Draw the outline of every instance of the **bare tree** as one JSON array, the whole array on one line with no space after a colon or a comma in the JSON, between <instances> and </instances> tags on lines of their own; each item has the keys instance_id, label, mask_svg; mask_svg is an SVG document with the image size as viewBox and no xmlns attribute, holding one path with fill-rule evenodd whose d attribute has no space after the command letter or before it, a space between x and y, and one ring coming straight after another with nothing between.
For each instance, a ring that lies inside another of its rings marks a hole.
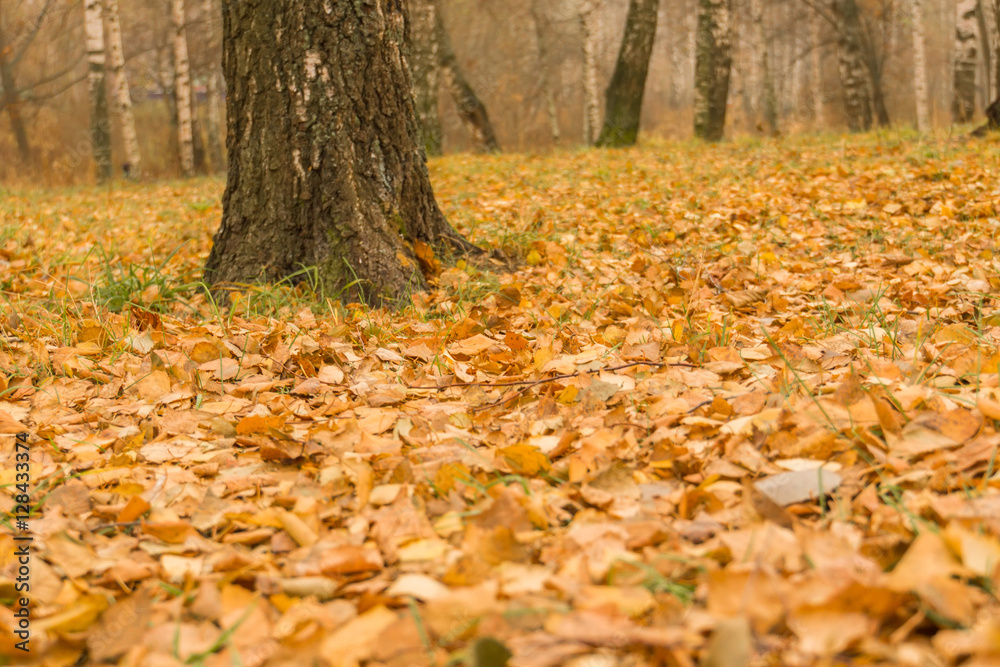
<instances>
[{"instance_id":1,"label":"bare tree","mask_svg":"<svg viewBox=\"0 0 1000 667\"><path fill-rule=\"evenodd\" d=\"M638 135L641 109L650 57L656 32L659 0L630 0L622 41L613 75L606 91L606 99L604 125L596 142L597 146L618 147L635 145Z\"/></svg>"},{"instance_id":2,"label":"bare tree","mask_svg":"<svg viewBox=\"0 0 1000 667\"><path fill-rule=\"evenodd\" d=\"M84 0L85 16L86 48L87 54L92 152L96 169L97 182L104 182L112 178L111 141L105 75L105 47L101 4L100 0Z\"/></svg>"},{"instance_id":3,"label":"bare tree","mask_svg":"<svg viewBox=\"0 0 1000 667\"><path fill-rule=\"evenodd\" d=\"M694 130L697 137L711 141L721 140L724 132L731 65L733 0L699 0L695 85L696 85Z\"/></svg>"},{"instance_id":4,"label":"bare tree","mask_svg":"<svg viewBox=\"0 0 1000 667\"><path fill-rule=\"evenodd\" d=\"M103 8L106 16L108 50L110 55L116 113L119 119L127 164L126 174L136 177L141 173L141 158L136 130L128 79L125 70L125 64L119 13L119 0L104 0Z\"/></svg>"},{"instance_id":5,"label":"bare tree","mask_svg":"<svg viewBox=\"0 0 1000 667\"><path fill-rule=\"evenodd\" d=\"M186 31L185 5L184 0L171 0L171 18L174 61L174 92L177 118L178 140L181 173L185 178L193 175L195 166L194 143L191 107L191 88Z\"/></svg>"}]
</instances>

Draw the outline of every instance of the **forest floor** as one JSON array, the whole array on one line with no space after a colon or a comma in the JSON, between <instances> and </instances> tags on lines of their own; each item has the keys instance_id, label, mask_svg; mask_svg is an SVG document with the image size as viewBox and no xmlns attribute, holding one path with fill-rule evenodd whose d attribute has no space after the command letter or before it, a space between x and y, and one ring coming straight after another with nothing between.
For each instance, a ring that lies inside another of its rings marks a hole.
<instances>
[{"instance_id":1,"label":"forest floor","mask_svg":"<svg viewBox=\"0 0 1000 667\"><path fill-rule=\"evenodd\" d=\"M196 284L220 215L221 179L50 191L6 191L0 199L0 456L4 531L0 535L0 653L10 665L307 665L597 667L652 665L996 665L1000 659L1000 352L1000 145L886 134L699 145L655 143L633 151L447 157L431 164L438 200L461 232L523 259L514 274L445 266L431 291L398 314L341 303L311 283L253 289L225 313L208 304ZM13 649L19 604L17 547L30 544L30 654ZM20 432L26 433L31 465L15 468ZM31 512L22 525L10 515L27 499Z\"/></svg>"}]
</instances>

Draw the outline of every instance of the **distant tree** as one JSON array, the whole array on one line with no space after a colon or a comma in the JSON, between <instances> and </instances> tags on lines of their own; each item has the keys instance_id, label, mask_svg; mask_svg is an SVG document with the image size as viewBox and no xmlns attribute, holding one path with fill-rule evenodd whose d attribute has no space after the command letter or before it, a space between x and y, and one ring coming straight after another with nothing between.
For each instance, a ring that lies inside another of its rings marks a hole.
<instances>
[{"instance_id":1,"label":"distant tree","mask_svg":"<svg viewBox=\"0 0 1000 667\"><path fill-rule=\"evenodd\" d=\"M412 74L416 108L421 131L422 143L428 156L435 156L442 154L442 129L439 108L439 92L441 67L437 34L437 6L435 0L411 0L409 28L408 32L409 62Z\"/></svg>"},{"instance_id":2,"label":"distant tree","mask_svg":"<svg viewBox=\"0 0 1000 667\"><path fill-rule=\"evenodd\" d=\"M956 27L955 38L953 117L956 122L962 123L971 121L975 113L977 42L976 0L956 0Z\"/></svg>"},{"instance_id":3,"label":"distant tree","mask_svg":"<svg viewBox=\"0 0 1000 667\"><path fill-rule=\"evenodd\" d=\"M597 57L597 36L596 13L601 0L580 0L578 7L578 18L583 36L582 43L582 74L584 94L583 117L584 117L583 142L588 145L592 144L596 141L600 125L600 114Z\"/></svg>"},{"instance_id":4,"label":"distant tree","mask_svg":"<svg viewBox=\"0 0 1000 667\"><path fill-rule=\"evenodd\" d=\"M922 0L911 0L912 35L913 43L913 62L917 125L917 129L922 132L930 130L930 121L925 44L925 36L922 4Z\"/></svg>"},{"instance_id":5,"label":"distant tree","mask_svg":"<svg viewBox=\"0 0 1000 667\"><path fill-rule=\"evenodd\" d=\"M88 76L92 151L96 170L96 176L99 184L112 178L113 168L111 154L111 139L106 86L105 59L105 48L101 0L84 0L86 45L88 68Z\"/></svg>"},{"instance_id":6,"label":"distant tree","mask_svg":"<svg viewBox=\"0 0 1000 667\"><path fill-rule=\"evenodd\" d=\"M452 46L450 38L439 6L435 2L436 10L434 16L436 28L437 47L444 81L455 103L460 117L474 139L479 149L486 152L500 152L500 147L485 107L464 75Z\"/></svg>"},{"instance_id":7,"label":"distant tree","mask_svg":"<svg viewBox=\"0 0 1000 667\"><path fill-rule=\"evenodd\" d=\"M733 0L699 0L696 52L694 130L697 137L711 141L717 141L723 138L729 89L732 55Z\"/></svg>"},{"instance_id":8,"label":"distant tree","mask_svg":"<svg viewBox=\"0 0 1000 667\"><path fill-rule=\"evenodd\" d=\"M538 85L544 98L549 127L554 145L559 145L561 133L555 95L549 76L548 58L547 33L550 26L550 20L541 0L530 0L530 10L534 26L535 41L538 63Z\"/></svg>"},{"instance_id":9,"label":"distant tree","mask_svg":"<svg viewBox=\"0 0 1000 667\"><path fill-rule=\"evenodd\" d=\"M447 223L435 200L424 158L406 58L404 31L407 4L394 0L354 0L348 3L319 0L243 0L223 3L223 69L227 83L228 168L222 220L205 268L205 280L218 291L228 286L300 276L304 267L314 267L328 293L364 298L373 304L405 302L409 292L427 285L420 268L430 269L435 261L431 253L478 252Z\"/></svg>"},{"instance_id":10,"label":"distant tree","mask_svg":"<svg viewBox=\"0 0 1000 667\"><path fill-rule=\"evenodd\" d=\"M181 175L187 178L194 174L195 167L195 152L192 116L192 97L186 31L185 4L184 0L170 0L173 52L175 105L177 117L178 145Z\"/></svg>"},{"instance_id":11,"label":"distant tree","mask_svg":"<svg viewBox=\"0 0 1000 667\"><path fill-rule=\"evenodd\" d=\"M221 102L219 79L221 75L218 61L213 59L206 73L206 94L207 116L206 129L209 159L213 170L219 171L223 166L223 152L220 138L221 120L220 110ZM218 6L215 0L203 0L203 11L209 48L216 48L216 26L220 16Z\"/></svg>"},{"instance_id":12,"label":"distant tree","mask_svg":"<svg viewBox=\"0 0 1000 667\"><path fill-rule=\"evenodd\" d=\"M635 145L638 135L642 103L649 63L656 32L659 0L630 0L622 41L613 75L606 91L604 124L595 145L609 147L619 147Z\"/></svg>"},{"instance_id":13,"label":"distant tree","mask_svg":"<svg viewBox=\"0 0 1000 667\"><path fill-rule=\"evenodd\" d=\"M105 0L103 5L107 26L107 42L113 76L113 87L115 107L121 128L126 161L129 166L128 171L129 175L135 177L141 173L141 158L136 130L129 84L126 73L121 31L118 0Z\"/></svg>"}]
</instances>

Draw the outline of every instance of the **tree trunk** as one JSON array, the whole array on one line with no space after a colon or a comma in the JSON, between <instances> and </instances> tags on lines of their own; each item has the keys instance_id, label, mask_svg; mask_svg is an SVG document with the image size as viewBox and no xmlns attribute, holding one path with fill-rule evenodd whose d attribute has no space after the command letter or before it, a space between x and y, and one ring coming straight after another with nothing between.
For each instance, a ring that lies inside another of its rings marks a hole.
<instances>
[{"instance_id":1,"label":"tree trunk","mask_svg":"<svg viewBox=\"0 0 1000 667\"><path fill-rule=\"evenodd\" d=\"M0 103L7 112L11 127L18 149L19 158L22 165L28 166L32 165L32 154L27 132L20 110L20 92L17 88L16 78L14 69L8 59L5 30L6 27L0 19L0 89L2 93L0 97Z\"/></svg>"},{"instance_id":2,"label":"tree trunk","mask_svg":"<svg viewBox=\"0 0 1000 667\"><path fill-rule=\"evenodd\" d=\"M638 135L642 103L649 62L656 31L659 6L659 0L630 0L621 46L612 79L607 87L604 124L595 145L606 147L621 147L635 145Z\"/></svg>"},{"instance_id":3,"label":"tree trunk","mask_svg":"<svg viewBox=\"0 0 1000 667\"><path fill-rule=\"evenodd\" d=\"M181 176L186 177L193 176L195 164L190 75L186 34L184 0L171 0L172 37L174 58L174 89L178 134L178 146Z\"/></svg>"},{"instance_id":4,"label":"tree trunk","mask_svg":"<svg viewBox=\"0 0 1000 667\"><path fill-rule=\"evenodd\" d=\"M437 13L436 0L411 0L409 29L408 33L409 59L412 75L417 115L421 127L422 144L428 157L442 154L442 130L439 110L440 66L435 18Z\"/></svg>"},{"instance_id":5,"label":"tree trunk","mask_svg":"<svg viewBox=\"0 0 1000 667\"><path fill-rule=\"evenodd\" d=\"M111 141L105 80L105 48L101 7L100 0L85 0L85 29L88 70L92 151L95 164L97 182L102 183L108 181L112 176Z\"/></svg>"},{"instance_id":6,"label":"tree trunk","mask_svg":"<svg viewBox=\"0 0 1000 667\"><path fill-rule=\"evenodd\" d=\"M320 0L243 0L223 3L223 69L227 82L228 169L222 220L206 265L206 283L219 289L258 280L304 279L303 267L314 268L326 294L359 297L376 304L402 304L411 290L426 286L420 267L434 264L430 249L476 251L450 227L434 200L420 138L404 44L405 6L396 0L359 0L331 3Z\"/></svg>"},{"instance_id":7,"label":"tree trunk","mask_svg":"<svg viewBox=\"0 0 1000 667\"><path fill-rule=\"evenodd\" d=\"M853 131L864 131L872 128L872 102L868 79L862 51L862 37L859 13L855 0L834 0L833 7L836 21L838 60L844 104L849 128Z\"/></svg>"},{"instance_id":8,"label":"tree trunk","mask_svg":"<svg viewBox=\"0 0 1000 667\"><path fill-rule=\"evenodd\" d=\"M217 62L213 61L207 76L206 87L206 94L207 116L206 121L207 147L208 157L213 171L221 171L224 165L224 161L220 137L221 120L220 115L220 102L219 73L217 69ZM220 18L215 0L204 0L203 10L206 23L207 40L209 48L215 48L216 34L216 21Z\"/></svg>"},{"instance_id":9,"label":"tree trunk","mask_svg":"<svg viewBox=\"0 0 1000 667\"><path fill-rule=\"evenodd\" d=\"M696 48L694 130L697 137L710 141L718 141L723 137L730 76L732 32L732 0L699 0L697 44Z\"/></svg>"},{"instance_id":10,"label":"tree trunk","mask_svg":"<svg viewBox=\"0 0 1000 667\"><path fill-rule=\"evenodd\" d=\"M560 128L555 96L549 76L548 51L546 42L549 22L544 9L539 6L539 0L532 0L530 7L534 25L535 41L538 54L539 84L545 99L547 117L549 122L550 131L554 145L558 146L560 142Z\"/></svg>"},{"instance_id":11,"label":"tree trunk","mask_svg":"<svg viewBox=\"0 0 1000 667\"><path fill-rule=\"evenodd\" d=\"M141 171L141 161L129 85L125 69L119 13L118 0L104 0L103 8L106 14L107 26L107 39L109 46L113 83L115 106L121 128L126 161L123 170L130 177L138 177Z\"/></svg>"},{"instance_id":12,"label":"tree trunk","mask_svg":"<svg viewBox=\"0 0 1000 667\"><path fill-rule=\"evenodd\" d=\"M759 64L760 74L760 108L763 114L766 131L771 136L778 134L778 122L777 103L771 59L771 49L766 36L761 0L752 0L751 5L752 19L756 44L759 50L756 59Z\"/></svg>"},{"instance_id":13,"label":"tree trunk","mask_svg":"<svg viewBox=\"0 0 1000 667\"><path fill-rule=\"evenodd\" d=\"M472 87L464 76L452 47L439 5L434 15L440 64L446 85L452 96L461 118L481 151L488 152L499 152L500 148L485 108Z\"/></svg>"},{"instance_id":14,"label":"tree trunk","mask_svg":"<svg viewBox=\"0 0 1000 667\"><path fill-rule=\"evenodd\" d=\"M821 16L814 16L812 22L812 69L811 82L812 90L813 120L818 129L825 124L825 113L823 95L823 81L821 35Z\"/></svg>"},{"instance_id":15,"label":"tree trunk","mask_svg":"<svg viewBox=\"0 0 1000 667\"><path fill-rule=\"evenodd\" d=\"M921 133L930 130L930 120L925 45L925 39L923 19L922 0L911 0L912 22L914 85L916 104L917 128Z\"/></svg>"},{"instance_id":16,"label":"tree trunk","mask_svg":"<svg viewBox=\"0 0 1000 667\"><path fill-rule=\"evenodd\" d=\"M594 18L596 11L596 6L594 0L583 0L579 8L578 16L580 21L583 37L582 43L583 53L584 119L584 144L591 145L596 141L600 119L599 97L597 63L597 33Z\"/></svg>"},{"instance_id":17,"label":"tree trunk","mask_svg":"<svg viewBox=\"0 0 1000 667\"><path fill-rule=\"evenodd\" d=\"M971 121L975 113L976 77L976 41L977 37L976 14L976 0L956 0L956 23L954 77L953 119L957 122L963 123Z\"/></svg>"}]
</instances>

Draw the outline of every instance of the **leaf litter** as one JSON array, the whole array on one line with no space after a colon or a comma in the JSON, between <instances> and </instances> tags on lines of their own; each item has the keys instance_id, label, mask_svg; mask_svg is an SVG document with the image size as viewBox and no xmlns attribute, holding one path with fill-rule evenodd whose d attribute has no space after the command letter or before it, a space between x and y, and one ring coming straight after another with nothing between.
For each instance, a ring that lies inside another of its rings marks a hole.
<instances>
[{"instance_id":1,"label":"leaf litter","mask_svg":"<svg viewBox=\"0 0 1000 667\"><path fill-rule=\"evenodd\" d=\"M295 284L248 289L228 312L215 310L196 284L220 212L218 179L95 190L8 193L3 204L0 447L11 462L16 432L28 431L32 444L32 664L439 666L877 664L991 665L1000 660L1000 445L998 215L1000 154L994 146L883 137L824 138L724 145L654 144L635 151L446 158L432 164L439 202L461 232L523 260L513 272L434 262L433 289L400 314L340 302L304 273ZM13 646L16 563L10 530L0 535L0 623L5 659L25 664ZM0 470L4 514L14 506L14 467Z\"/></svg>"}]
</instances>

